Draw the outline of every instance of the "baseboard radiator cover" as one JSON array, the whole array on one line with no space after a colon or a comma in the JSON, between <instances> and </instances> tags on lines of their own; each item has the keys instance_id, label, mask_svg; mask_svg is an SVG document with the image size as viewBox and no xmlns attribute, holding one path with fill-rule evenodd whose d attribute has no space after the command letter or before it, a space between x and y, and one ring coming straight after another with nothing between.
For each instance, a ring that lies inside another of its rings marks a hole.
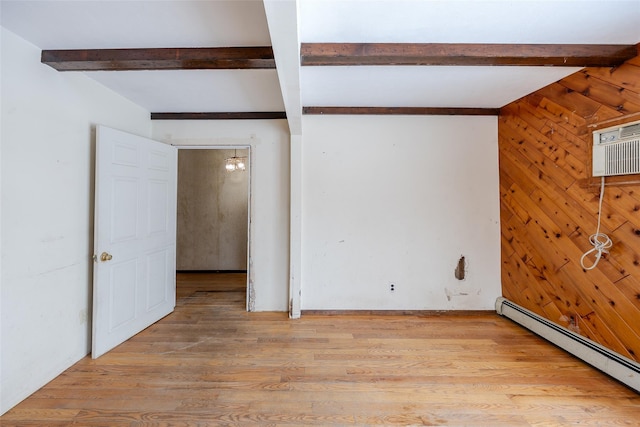
<instances>
[{"instance_id":1,"label":"baseboard radiator cover","mask_svg":"<svg viewBox=\"0 0 640 427\"><path fill-rule=\"evenodd\" d=\"M498 297L495 306L497 313L514 321L545 339L628 386L640 393L640 364L626 357L559 325L552 322L522 307L503 297Z\"/></svg>"}]
</instances>

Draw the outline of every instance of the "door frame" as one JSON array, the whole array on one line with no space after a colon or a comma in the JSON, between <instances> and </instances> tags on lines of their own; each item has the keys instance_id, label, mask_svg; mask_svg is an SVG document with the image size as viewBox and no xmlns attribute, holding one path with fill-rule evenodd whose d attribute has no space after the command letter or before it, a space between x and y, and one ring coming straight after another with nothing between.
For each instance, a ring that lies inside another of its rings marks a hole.
<instances>
[{"instance_id":1,"label":"door frame","mask_svg":"<svg viewBox=\"0 0 640 427\"><path fill-rule=\"evenodd\" d=\"M246 262L247 270L246 297L246 311L251 312L255 311L255 303L253 285L253 272L251 267L252 253L252 235L251 231L252 217L252 184L253 180L252 153L252 146L249 144L240 144L234 145L230 144L220 145L178 145L170 144L178 149L178 158L180 150L231 150L246 149L248 152L247 159L249 176L248 177L248 191L247 206L248 210L247 231L247 258Z\"/></svg>"}]
</instances>

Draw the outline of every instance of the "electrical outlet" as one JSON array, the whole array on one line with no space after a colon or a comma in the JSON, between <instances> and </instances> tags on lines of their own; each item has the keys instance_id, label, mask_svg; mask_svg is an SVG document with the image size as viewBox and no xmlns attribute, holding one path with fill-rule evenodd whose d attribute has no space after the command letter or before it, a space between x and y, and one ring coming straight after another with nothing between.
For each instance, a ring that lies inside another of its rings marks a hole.
<instances>
[{"instance_id":1,"label":"electrical outlet","mask_svg":"<svg viewBox=\"0 0 640 427\"><path fill-rule=\"evenodd\" d=\"M389 286L390 293L391 292L395 292L396 290L396 285L394 283L390 283Z\"/></svg>"}]
</instances>

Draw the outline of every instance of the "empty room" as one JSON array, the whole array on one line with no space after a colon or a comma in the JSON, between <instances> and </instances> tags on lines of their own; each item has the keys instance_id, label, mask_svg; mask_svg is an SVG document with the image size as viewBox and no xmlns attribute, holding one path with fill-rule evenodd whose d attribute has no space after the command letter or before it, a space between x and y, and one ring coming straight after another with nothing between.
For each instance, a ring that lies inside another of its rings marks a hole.
<instances>
[{"instance_id":1,"label":"empty room","mask_svg":"<svg viewBox=\"0 0 640 427\"><path fill-rule=\"evenodd\" d=\"M0 424L4 426L84 426L361 425L508 426L638 425L640 410L640 0L229 0L63 1L1 0L0 281Z\"/></svg>"}]
</instances>

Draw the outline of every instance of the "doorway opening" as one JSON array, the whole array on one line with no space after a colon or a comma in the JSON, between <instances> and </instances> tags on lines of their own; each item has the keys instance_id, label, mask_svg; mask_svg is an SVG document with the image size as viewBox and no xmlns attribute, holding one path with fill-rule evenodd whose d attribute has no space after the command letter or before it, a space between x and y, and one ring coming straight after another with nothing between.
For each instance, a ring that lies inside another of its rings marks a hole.
<instances>
[{"instance_id":1,"label":"doorway opening","mask_svg":"<svg viewBox=\"0 0 640 427\"><path fill-rule=\"evenodd\" d=\"M252 311L250 263L251 256L250 231L250 179L251 175L250 158L250 146L238 147L178 147L177 231L176 254L176 271L183 277L206 273L201 276L199 289L206 292L206 282L211 284L211 292L215 292L219 286L219 280L206 280L213 274L220 274L219 279L235 276L236 284L239 276L244 278L246 293L245 302L247 311ZM228 170L229 159L247 159L244 169ZM183 295L188 290L180 288L184 281L178 280L177 296Z\"/></svg>"}]
</instances>

